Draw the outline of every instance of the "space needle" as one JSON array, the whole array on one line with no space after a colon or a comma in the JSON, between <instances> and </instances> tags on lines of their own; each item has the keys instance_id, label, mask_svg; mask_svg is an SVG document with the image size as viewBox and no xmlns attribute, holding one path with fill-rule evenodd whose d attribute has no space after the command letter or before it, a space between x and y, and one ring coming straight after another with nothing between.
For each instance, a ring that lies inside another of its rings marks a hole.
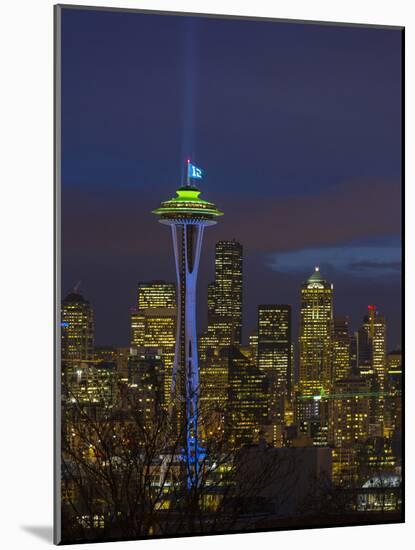
<instances>
[{"instance_id":1,"label":"space needle","mask_svg":"<svg viewBox=\"0 0 415 550\"><path fill-rule=\"evenodd\" d=\"M159 222L171 227L177 282L177 321L175 355L172 378L171 395L172 401L177 399L182 403L180 417L183 430L183 448L187 469L188 486L191 488L197 485L201 454L202 450L198 441L198 418L199 372L196 321L196 291L198 270L201 254L203 236L205 227L216 224L216 217L223 215L213 203L199 198L200 192L193 181L202 179L202 170L188 160L186 164L186 183L176 191L176 196L162 203L153 213L159 216Z\"/></svg>"}]
</instances>

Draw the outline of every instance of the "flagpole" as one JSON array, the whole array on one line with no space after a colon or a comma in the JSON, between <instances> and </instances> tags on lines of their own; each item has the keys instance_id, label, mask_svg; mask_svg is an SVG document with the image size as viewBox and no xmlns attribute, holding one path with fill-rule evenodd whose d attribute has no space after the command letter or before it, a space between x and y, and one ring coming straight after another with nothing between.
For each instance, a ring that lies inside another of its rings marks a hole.
<instances>
[{"instance_id":1,"label":"flagpole","mask_svg":"<svg viewBox=\"0 0 415 550\"><path fill-rule=\"evenodd\" d=\"M189 170L190 159L187 159L186 166L186 184L189 188L190 185L190 181Z\"/></svg>"}]
</instances>

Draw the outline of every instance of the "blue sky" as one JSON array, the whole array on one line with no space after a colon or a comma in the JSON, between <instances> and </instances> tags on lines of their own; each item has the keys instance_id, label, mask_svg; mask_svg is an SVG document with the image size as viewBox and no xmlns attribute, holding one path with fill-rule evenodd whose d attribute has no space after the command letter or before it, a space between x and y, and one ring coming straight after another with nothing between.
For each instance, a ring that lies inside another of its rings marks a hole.
<instances>
[{"instance_id":1,"label":"blue sky","mask_svg":"<svg viewBox=\"0 0 415 550\"><path fill-rule=\"evenodd\" d=\"M202 196L215 202L225 214L218 225L206 231L199 283L199 326L206 324L206 288L213 275L213 251L216 240L237 238L244 246L244 335L255 326L258 303L292 303L298 325L299 286L318 264L335 285L335 313L348 314L356 327L370 303L375 303L387 318L390 347L399 347L401 336L400 256L401 226L401 31L390 29L189 17L63 8L62 23L62 230L63 294L81 279L83 292L95 306L97 342L103 344L129 344L129 308L134 305L137 281L175 278L169 234L150 211L173 193L183 180L183 161L189 155L207 174L201 184Z\"/></svg>"},{"instance_id":2,"label":"blue sky","mask_svg":"<svg viewBox=\"0 0 415 550\"><path fill-rule=\"evenodd\" d=\"M327 272L340 272L351 277L365 279L382 278L385 282L396 283L401 275L401 244L399 238L386 236L373 241L361 242L352 241L339 246L313 247L270 254L268 260L271 269L285 273L304 273L318 258L318 264Z\"/></svg>"}]
</instances>

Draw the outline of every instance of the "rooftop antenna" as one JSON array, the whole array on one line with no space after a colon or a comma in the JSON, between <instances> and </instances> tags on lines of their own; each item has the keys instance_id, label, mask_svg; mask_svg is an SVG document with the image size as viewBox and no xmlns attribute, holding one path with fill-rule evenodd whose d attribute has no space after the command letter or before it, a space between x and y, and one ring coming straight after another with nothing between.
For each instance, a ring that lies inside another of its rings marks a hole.
<instances>
[{"instance_id":1,"label":"rooftop antenna","mask_svg":"<svg viewBox=\"0 0 415 550\"><path fill-rule=\"evenodd\" d=\"M82 281L80 280L74 285L73 290L74 293L78 293L79 287L80 289L81 283Z\"/></svg>"}]
</instances>

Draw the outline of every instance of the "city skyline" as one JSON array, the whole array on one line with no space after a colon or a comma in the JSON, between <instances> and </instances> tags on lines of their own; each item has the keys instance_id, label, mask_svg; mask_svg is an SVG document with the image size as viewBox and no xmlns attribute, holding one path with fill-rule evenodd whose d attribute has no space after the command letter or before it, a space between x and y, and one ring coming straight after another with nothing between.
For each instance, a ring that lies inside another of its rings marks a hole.
<instances>
[{"instance_id":1,"label":"city skyline","mask_svg":"<svg viewBox=\"0 0 415 550\"><path fill-rule=\"evenodd\" d=\"M135 304L137 297L137 288L148 285L158 285L172 287L176 293L176 281L155 277L147 280L137 282L132 290L133 299L125 313L128 317L128 321L126 333L121 344L113 341L103 341L96 340L96 345L102 347L110 346L115 347L127 347L132 343L131 330L132 317L137 314L137 304ZM300 324L300 309L299 305L301 301L301 286L307 282L308 276L301 282L298 288L298 307L294 304L289 303L283 300L271 302L266 300L256 305L256 312L254 323L248 326L245 325L243 314L241 325L242 332L245 332L245 338L239 343L248 344L251 334L257 330L258 325L257 320L259 310L263 307L271 306L276 304L280 305L287 303L290 308L293 312L293 320L290 324L293 332L293 340L298 340L299 335L298 331ZM384 310L380 302L373 304L366 300L366 304L361 311L351 313L347 311L337 311L333 305L333 317L337 319L345 319L350 333L357 331L362 324L362 320L367 314L368 309L374 308L384 314ZM214 284L210 282L205 290L199 293L206 297L205 304L198 295L198 302L203 311L204 318L202 323L198 323L198 337L204 337L209 325L209 287ZM63 299L74 294L78 294L88 300L93 306L95 311L95 306L86 293L84 293L79 282L65 296L64 294ZM387 347L388 351L401 350L401 341L393 343L389 343L387 334ZM317 271L321 271L320 266L314 266L308 275L311 276ZM336 287L334 283L330 283L333 285L333 300L335 304ZM217 244L222 242L227 243L238 242L234 239L231 241L218 241ZM243 276L241 278L243 287ZM95 317L95 327L96 325L96 315ZM243 308L243 300L241 300Z\"/></svg>"},{"instance_id":2,"label":"city skyline","mask_svg":"<svg viewBox=\"0 0 415 550\"><path fill-rule=\"evenodd\" d=\"M285 366L293 376L299 377L300 362L301 332L293 329L301 326L301 308L293 314L293 306L284 302L276 302L266 301L257 305L255 322L249 329L246 341L234 340L231 320L227 309L238 311L243 303L242 296L228 294L228 301L223 301L219 313L215 313L211 291L216 284L212 281L208 286L205 304L201 304L207 312L207 320L197 331L199 356L205 359L206 348L211 345L210 338L224 346L235 345L239 347L251 345L252 334L257 340L262 318L269 310L271 317L279 318L275 314L275 308L282 311L287 310L289 316L285 322L289 323L290 341L294 347L290 365ZM171 362L174 354L174 343L176 338L177 298L177 283L155 278L147 281L141 281L136 284L134 290L135 305L128 308L129 322L125 345L120 346L112 342L101 343L94 339L94 345L98 348L126 348L137 346L137 341L144 338L143 334L148 322L156 323L150 332L158 331L157 322L150 310L158 312L161 317L165 319L164 324L169 334L168 340L170 348ZM342 365L342 354L341 341L345 330L349 337L360 332L370 315L375 312L385 318L381 304L367 304L363 310L355 313L355 324L350 324L351 314L347 312L343 314L336 311L335 304L336 287L333 282L327 282L328 277L322 274L319 266L315 266L298 288L299 302L304 291L310 282L323 281L330 293L330 305L325 306L327 317L332 322L333 344L340 343L338 364ZM94 312L94 334L96 334L96 316L94 303L79 288L75 288L63 297L63 303L73 301L76 296L88 303ZM242 252L243 247L234 239L230 241L218 241L216 248L216 266L224 251L233 245ZM401 345L393 346L387 345L387 330L385 340L385 353L401 352ZM153 347L164 347L165 334L154 339ZM240 279L241 286L243 286L243 276L241 271ZM332 360L336 369L336 354ZM328 329L324 328L322 332L325 336ZM241 324L243 330L244 320L242 315ZM170 387L166 385L166 396ZM148 321L146 311L150 312Z\"/></svg>"},{"instance_id":3,"label":"city skyline","mask_svg":"<svg viewBox=\"0 0 415 550\"><path fill-rule=\"evenodd\" d=\"M401 33L399 29L211 17L69 8L58 8L62 43L61 283L60 344L60 484L57 490L63 542L80 542L403 521L402 390L405 369L401 339Z\"/></svg>"},{"instance_id":4,"label":"city skyline","mask_svg":"<svg viewBox=\"0 0 415 550\"><path fill-rule=\"evenodd\" d=\"M143 412L147 427L151 429L162 409L175 402L175 395L187 395L188 382L196 399L193 408L179 406L173 423L185 418L184 433L190 432L181 445L188 455L187 464L203 464L204 446L224 435L234 450L265 440L272 448L313 446L331 453L330 477L336 485L353 484L361 475L363 448L377 462L376 441L383 441L380 468L400 474L399 453L395 449L400 436L401 404L402 351L386 348L387 321L375 305L369 305L357 331L350 331L348 317L337 316L333 307L334 285L326 279L317 266L300 288L301 295L300 330L298 340L292 334L291 306L287 304L258 304L257 331L251 335L249 345L243 345L237 335L241 321L243 246L236 241L218 241L215 250L216 279L208 289L209 328L194 341L194 314L183 294L186 284L180 271L180 291L171 283L160 281L141 282L137 288L137 307L131 313L131 348L94 347L93 330L94 318L92 305L79 294L70 293L62 302L62 357L66 377L74 376L75 388L84 380L86 391L90 382L93 396L101 383L111 395L110 388L116 381L128 391L138 392L148 404ZM179 188L174 210L167 200L156 213L167 216L167 221L182 224L185 208L187 224L194 225L198 202L184 201ZM197 370L196 381L183 376L189 358L199 356L193 364ZM197 487L198 468L184 475L190 491ZM189 314L193 324L187 333L183 310ZM180 266L179 244L173 238L176 259ZM192 256L187 257L186 246L181 252L191 270ZM197 420L200 406L204 419L199 432ZM204 203L212 213L217 211L212 203ZM195 188L183 187L192 197ZM81 390L76 400L88 398ZM206 421L206 410L215 413ZM192 444L200 438L202 446ZM184 356L181 350L193 350Z\"/></svg>"},{"instance_id":5,"label":"city skyline","mask_svg":"<svg viewBox=\"0 0 415 550\"><path fill-rule=\"evenodd\" d=\"M113 337L115 345L127 344L130 308L136 283L154 278L175 281L174 267L162 227L158 227L148 210L183 182L183 159L189 156L206 171L201 190L212 195L228 215L206 237L199 282L201 304L206 304L207 286L213 279L214 242L235 238L244 245L244 324L248 331L256 324L256 305L272 295L274 303L291 303L296 316L299 309L297 288L317 264L336 285L336 306L340 314L363 311L368 303L380 304L389 322L389 347L397 347L401 339L400 275L401 253L401 35L393 30L292 23L251 21L130 13L99 12L71 9L64 12L62 45L63 79L62 249L63 295L77 282L94 303L97 314L97 340L104 345ZM200 308L199 327L206 325L207 313ZM107 319L119 319L115 328ZM358 325L360 314L350 322Z\"/></svg>"}]
</instances>

